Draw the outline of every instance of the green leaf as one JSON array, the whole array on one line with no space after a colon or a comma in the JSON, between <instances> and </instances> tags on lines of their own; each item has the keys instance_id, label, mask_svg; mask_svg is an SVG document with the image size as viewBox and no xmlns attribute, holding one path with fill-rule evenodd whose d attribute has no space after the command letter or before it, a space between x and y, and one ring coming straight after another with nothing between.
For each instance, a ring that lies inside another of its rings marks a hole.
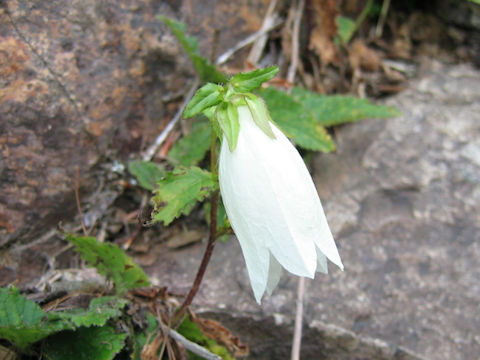
<instances>
[{"instance_id":1,"label":"green leaf","mask_svg":"<svg viewBox=\"0 0 480 360\"><path fill-rule=\"evenodd\" d=\"M219 104L222 100L221 94L224 89L220 86L212 83L208 83L198 89L192 98L187 105L183 113L183 118L189 118L194 116L215 105Z\"/></svg>"},{"instance_id":2,"label":"green leaf","mask_svg":"<svg viewBox=\"0 0 480 360\"><path fill-rule=\"evenodd\" d=\"M204 335L199 326L190 320L191 319L186 318L180 325L178 329L179 333L189 340L198 344L204 347L211 352L219 356L225 360L234 360L234 359L225 347L218 344L215 340L211 339ZM189 359L203 359L194 354L189 353Z\"/></svg>"},{"instance_id":3,"label":"green leaf","mask_svg":"<svg viewBox=\"0 0 480 360\"><path fill-rule=\"evenodd\" d=\"M197 167L183 168L185 167L179 167L170 172L158 183L153 200L155 207L152 216L154 222L162 221L166 226L170 223L177 217L183 214L188 215L197 201L201 201L213 191L218 188L218 181L212 175L212 174Z\"/></svg>"},{"instance_id":4,"label":"green leaf","mask_svg":"<svg viewBox=\"0 0 480 360\"><path fill-rule=\"evenodd\" d=\"M127 301L116 297L105 297L93 299L90 304L88 310L80 309L76 309L65 312L56 312L46 313L35 303L29 300L19 293L18 289L14 288L0 288L0 338L4 338L19 348L24 350L32 344L52 334L65 330L73 330L81 326L103 326L109 319L121 316L121 309L126 305Z\"/></svg>"},{"instance_id":5,"label":"green leaf","mask_svg":"<svg viewBox=\"0 0 480 360\"><path fill-rule=\"evenodd\" d=\"M290 96L283 92L274 88L270 87L260 92L266 103L272 117L276 123L297 145L309 150L328 152L335 150L335 144L325 129L302 104L296 101Z\"/></svg>"},{"instance_id":6,"label":"green leaf","mask_svg":"<svg viewBox=\"0 0 480 360\"><path fill-rule=\"evenodd\" d=\"M209 63L205 58L201 56L198 50L198 43L195 38L186 35L186 25L164 16L160 15L157 17L166 23L185 50L191 60L198 75L202 82L226 83L227 79L226 76L217 70L215 66Z\"/></svg>"},{"instance_id":7,"label":"green leaf","mask_svg":"<svg viewBox=\"0 0 480 360\"><path fill-rule=\"evenodd\" d=\"M250 95L245 97L245 101L252 115L252 117L255 123L265 134L271 138L276 138L271 127L270 123L272 119L266 105L262 99L254 95Z\"/></svg>"},{"instance_id":8,"label":"green leaf","mask_svg":"<svg viewBox=\"0 0 480 360\"><path fill-rule=\"evenodd\" d=\"M236 148L240 127L238 111L234 105L230 103L223 103L217 107L216 116L217 121L221 129L227 140L229 147L230 151L232 151Z\"/></svg>"},{"instance_id":9,"label":"green leaf","mask_svg":"<svg viewBox=\"0 0 480 360\"><path fill-rule=\"evenodd\" d=\"M100 327L82 327L74 331L64 331L49 337L45 342L44 351L47 359L56 360L109 360L113 359L115 355L121 351L124 346L124 342L127 334L123 333L118 334L112 326L107 325Z\"/></svg>"},{"instance_id":10,"label":"green leaf","mask_svg":"<svg viewBox=\"0 0 480 360\"><path fill-rule=\"evenodd\" d=\"M54 330L44 325L42 320L48 317L37 304L29 300L19 293L18 288L0 288L0 337L7 340L16 346L21 349L25 349L31 344L51 334Z\"/></svg>"},{"instance_id":11,"label":"green leaf","mask_svg":"<svg viewBox=\"0 0 480 360\"><path fill-rule=\"evenodd\" d=\"M92 326L104 326L108 320L112 318L116 318L122 315L122 309L127 303L127 301L118 297L112 296L103 297L92 299L89 305L88 309L75 309L65 312L53 312L48 314L49 320L51 322L61 320L63 329L74 329L83 326L89 327Z\"/></svg>"},{"instance_id":12,"label":"green leaf","mask_svg":"<svg viewBox=\"0 0 480 360\"><path fill-rule=\"evenodd\" d=\"M191 128L190 133L175 143L167 155L168 158L174 165L189 166L195 165L203 159L210 146L211 132L211 125L207 119L203 118L194 121Z\"/></svg>"},{"instance_id":13,"label":"green leaf","mask_svg":"<svg viewBox=\"0 0 480 360\"><path fill-rule=\"evenodd\" d=\"M231 78L230 82L234 88L238 92L249 92L258 88L265 82L273 78L277 74L279 70L277 66L271 66L271 67L260 69L245 73L239 73Z\"/></svg>"},{"instance_id":14,"label":"green leaf","mask_svg":"<svg viewBox=\"0 0 480 360\"><path fill-rule=\"evenodd\" d=\"M135 176L140 186L148 190L153 191L157 182L165 175L165 169L160 165L150 161L133 160L128 163L128 169L131 174Z\"/></svg>"},{"instance_id":15,"label":"green leaf","mask_svg":"<svg viewBox=\"0 0 480 360\"><path fill-rule=\"evenodd\" d=\"M372 104L369 100L355 97L338 95L330 96L320 95L302 88L295 87L292 91L292 95L295 100L303 105L315 118L319 124L326 127L346 123L355 122L362 119L375 118L388 118L402 115L398 110L390 106L378 105Z\"/></svg>"},{"instance_id":16,"label":"green leaf","mask_svg":"<svg viewBox=\"0 0 480 360\"><path fill-rule=\"evenodd\" d=\"M76 248L84 260L97 269L99 273L105 276L113 282L115 286L116 294L123 294L126 290L150 285L149 279L140 267L134 263L132 259L126 255L124 251L114 244L108 243L100 243L93 237L87 237L68 235L67 240L74 244Z\"/></svg>"},{"instance_id":17,"label":"green leaf","mask_svg":"<svg viewBox=\"0 0 480 360\"><path fill-rule=\"evenodd\" d=\"M157 318L149 312L146 315L146 327L140 331L135 331L135 340L136 346L135 346L138 350L136 356L132 356L132 358L136 358L141 359L141 349L146 345L148 341L153 341L155 337L155 333L157 333L159 328L159 324Z\"/></svg>"},{"instance_id":18,"label":"green leaf","mask_svg":"<svg viewBox=\"0 0 480 360\"><path fill-rule=\"evenodd\" d=\"M337 29L337 33L340 39L344 44L348 44L350 41L355 32L356 28L355 21L349 18L341 16L338 16L336 19Z\"/></svg>"}]
</instances>

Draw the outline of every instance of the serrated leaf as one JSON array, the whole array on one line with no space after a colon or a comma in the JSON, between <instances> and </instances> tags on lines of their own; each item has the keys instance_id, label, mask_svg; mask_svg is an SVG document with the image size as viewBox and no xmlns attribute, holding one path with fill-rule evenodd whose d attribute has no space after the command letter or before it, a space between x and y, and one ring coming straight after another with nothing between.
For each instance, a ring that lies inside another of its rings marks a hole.
<instances>
[{"instance_id":1,"label":"serrated leaf","mask_svg":"<svg viewBox=\"0 0 480 360\"><path fill-rule=\"evenodd\" d=\"M207 119L203 118L194 121L188 135L176 142L167 155L168 158L174 165L189 166L195 165L203 159L210 146L211 132L211 125Z\"/></svg>"},{"instance_id":2,"label":"serrated leaf","mask_svg":"<svg viewBox=\"0 0 480 360\"><path fill-rule=\"evenodd\" d=\"M127 301L118 297L112 296L103 297L92 299L89 305L88 309L75 309L65 312L56 312L48 313L49 322L58 321L63 321L63 329L74 329L83 326L87 327L94 326L104 326L109 319L118 317L122 314L121 310L127 303Z\"/></svg>"},{"instance_id":3,"label":"serrated leaf","mask_svg":"<svg viewBox=\"0 0 480 360\"><path fill-rule=\"evenodd\" d=\"M89 360L93 359L98 360L109 360L113 359L115 355L121 351L124 346L124 342L127 335L126 333L117 333L112 326L107 325L100 327L82 327L74 331L64 331L49 337L45 342L44 351L47 359L56 360Z\"/></svg>"},{"instance_id":4,"label":"serrated leaf","mask_svg":"<svg viewBox=\"0 0 480 360\"><path fill-rule=\"evenodd\" d=\"M237 92L249 92L258 88L265 82L273 78L277 74L279 70L277 66L272 66L270 67L256 70L244 73L239 73L233 76L229 81Z\"/></svg>"},{"instance_id":5,"label":"serrated leaf","mask_svg":"<svg viewBox=\"0 0 480 360\"><path fill-rule=\"evenodd\" d=\"M135 160L128 163L128 169L131 174L135 176L140 186L148 190L153 191L157 182L165 175L165 169L160 165L156 163L148 161Z\"/></svg>"},{"instance_id":6,"label":"serrated leaf","mask_svg":"<svg viewBox=\"0 0 480 360\"><path fill-rule=\"evenodd\" d=\"M76 251L80 253L81 257L88 262L90 266L95 267L99 273L111 280L115 286L116 294L123 294L126 290L150 285L149 279L140 267L134 263L132 259L126 255L124 251L114 244L108 243L100 243L93 237L87 237L68 235L66 239L76 246Z\"/></svg>"},{"instance_id":7,"label":"serrated leaf","mask_svg":"<svg viewBox=\"0 0 480 360\"><path fill-rule=\"evenodd\" d=\"M0 288L0 337L9 341L20 349L25 349L31 344L51 334L54 330L44 325L42 320L47 317L46 313L35 303L29 300L19 293L18 288Z\"/></svg>"},{"instance_id":8,"label":"serrated leaf","mask_svg":"<svg viewBox=\"0 0 480 360\"><path fill-rule=\"evenodd\" d=\"M355 21L347 17L340 16L336 17L337 30L337 34L340 39L344 44L348 44L350 41L355 32Z\"/></svg>"},{"instance_id":9,"label":"serrated leaf","mask_svg":"<svg viewBox=\"0 0 480 360\"><path fill-rule=\"evenodd\" d=\"M325 127L347 123L355 122L363 119L384 118L396 117L402 115L399 111L393 107L389 106L379 105L372 104L369 100L355 97L335 95L331 96L326 96L311 92L305 89L296 87L292 91L292 95L295 100L303 105L314 116L318 123Z\"/></svg>"},{"instance_id":10,"label":"serrated leaf","mask_svg":"<svg viewBox=\"0 0 480 360\"><path fill-rule=\"evenodd\" d=\"M215 105L219 104L222 100L221 94L224 89L220 86L212 83L208 83L198 89L192 98L187 105L183 113L183 118L189 118L194 116Z\"/></svg>"},{"instance_id":11,"label":"serrated leaf","mask_svg":"<svg viewBox=\"0 0 480 360\"><path fill-rule=\"evenodd\" d=\"M230 151L233 151L236 147L238 139L240 128L238 112L237 108L233 104L229 103L223 103L217 107L216 116L217 121L228 143Z\"/></svg>"},{"instance_id":12,"label":"serrated leaf","mask_svg":"<svg viewBox=\"0 0 480 360\"><path fill-rule=\"evenodd\" d=\"M153 200L155 207L152 214L153 222L157 222L162 221L166 226L170 223L177 217L183 214L188 215L197 201L201 201L213 191L217 189L218 185L217 180L213 178L212 174L197 167L192 167L188 168L180 167L169 173L158 183Z\"/></svg>"},{"instance_id":13,"label":"serrated leaf","mask_svg":"<svg viewBox=\"0 0 480 360\"><path fill-rule=\"evenodd\" d=\"M195 38L186 35L186 28L185 24L179 22L164 16L160 15L157 17L166 23L185 50L191 60L198 75L202 82L206 82L223 83L227 81L227 79L225 75L217 70L215 66L209 63L207 59L201 56L198 50L198 43Z\"/></svg>"},{"instance_id":14,"label":"serrated leaf","mask_svg":"<svg viewBox=\"0 0 480 360\"><path fill-rule=\"evenodd\" d=\"M81 326L103 326L110 318L121 316L121 309L126 305L127 301L116 297L103 297L92 300L88 309L76 309L65 312L55 312L45 313L37 304L20 294L17 288L0 288L0 337L9 341L20 349L25 349L32 344L55 333L66 330L73 330Z\"/></svg>"},{"instance_id":15,"label":"serrated leaf","mask_svg":"<svg viewBox=\"0 0 480 360\"><path fill-rule=\"evenodd\" d=\"M319 124L309 111L304 106L282 91L271 88L263 89L260 93L267 105L272 118L279 127L299 146L309 150L328 152L335 150L335 144L323 126Z\"/></svg>"}]
</instances>

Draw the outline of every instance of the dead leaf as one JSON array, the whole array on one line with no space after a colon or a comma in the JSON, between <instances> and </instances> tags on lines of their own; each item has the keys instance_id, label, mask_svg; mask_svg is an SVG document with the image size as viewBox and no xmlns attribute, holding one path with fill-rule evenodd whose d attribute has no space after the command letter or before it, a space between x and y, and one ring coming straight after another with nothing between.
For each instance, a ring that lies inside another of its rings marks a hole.
<instances>
[{"instance_id":1,"label":"dead leaf","mask_svg":"<svg viewBox=\"0 0 480 360\"><path fill-rule=\"evenodd\" d=\"M314 27L311 32L309 42L309 49L313 50L319 57L322 69L336 60L337 51L333 41L334 36L337 34L337 26L335 20L339 13L335 0L313 0L311 3L311 9L314 25Z\"/></svg>"},{"instance_id":2,"label":"dead leaf","mask_svg":"<svg viewBox=\"0 0 480 360\"><path fill-rule=\"evenodd\" d=\"M365 71L370 72L378 71L380 64L380 58L378 54L372 49L366 46L364 42L360 39L356 39L350 47L349 52L349 59L350 65L354 71L361 69Z\"/></svg>"},{"instance_id":3,"label":"dead leaf","mask_svg":"<svg viewBox=\"0 0 480 360\"><path fill-rule=\"evenodd\" d=\"M205 336L206 336L225 346L234 356L243 357L248 356L249 352L249 348L248 345L242 343L239 338L231 333L227 328L222 325L217 321L210 319L200 318L192 314L192 321L196 323L199 327Z\"/></svg>"},{"instance_id":4,"label":"dead leaf","mask_svg":"<svg viewBox=\"0 0 480 360\"><path fill-rule=\"evenodd\" d=\"M160 348L163 343L163 337L160 331L155 338L154 339L154 340L149 343L148 344L149 339L147 339L147 342L143 348L141 352L141 359L144 360L157 360L158 358L158 352Z\"/></svg>"}]
</instances>

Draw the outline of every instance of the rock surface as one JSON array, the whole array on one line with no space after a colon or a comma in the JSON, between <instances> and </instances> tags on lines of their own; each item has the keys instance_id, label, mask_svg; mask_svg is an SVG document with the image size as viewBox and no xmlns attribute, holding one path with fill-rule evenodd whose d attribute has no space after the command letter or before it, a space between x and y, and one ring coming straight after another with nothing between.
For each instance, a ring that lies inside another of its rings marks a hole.
<instances>
[{"instance_id":1,"label":"rock surface","mask_svg":"<svg viewBox=\"0 0 480 360\"><path fill-rule=\"evenodd\" d=\"M180 46L166 26L155 17L160 14L176 18L187 23L190 33L202 39L201 48L208 57L215 27L223 30L218 46L218 53L225 51L238 41L260 28L267 1L248 2L206 1L74 0L30 1L8 0L0 3L0 247L8 243L23 241L28 242L65 219L69 219L76 211L74 186L77 168L83 196L87 196L101 185L101 176L91 170L103 156L119 160L131 153L139 152L145 144L149 145L178 107L176 103L186 93L194 76L191 65Z\"/></svg>"},{"instance_id":2,"label":"rock surface","mask_svg":"<svg viewBox=\"0 0 480 360\"><path fill-rule=\"evenodd\" d=\"M332 347L327 352L319 328L331 327L347 329L361 337L375 338L410 350L404 351L392 345L386 352L364 358L393 359L417 359L416 353L428 359L475 359L480 351L480 73L466 65L444 65L430 62L421 69L419 79L411 82L408 90L389 99L386 103L398 107L403 113L402 117L386 120L369 120L337 129L338 154L316 155L314 162L314 176L346 269L342 272L332 266L329 276L318 275L313 281L308 281L304 317L308 327L303 345L304 358L313 358L307 354L324 354L326 359L354 359L364 356L355 347L339 356ZM248 342L270 344L273 349L290 347L297 283L296 277L285 274L271 297L265 296L261 307L254 301L240 248L236 240L217 245L203 285L194 303L203 310L215 312L217 317L224 318L231 312L234 320L226 322ZM162 250L159 261L148 270L158 282L178 291L186 291L190 285L203 251L203 243L178 251ZM278 326L273 326L272 316Z\"/></svg>"}]
</instances>

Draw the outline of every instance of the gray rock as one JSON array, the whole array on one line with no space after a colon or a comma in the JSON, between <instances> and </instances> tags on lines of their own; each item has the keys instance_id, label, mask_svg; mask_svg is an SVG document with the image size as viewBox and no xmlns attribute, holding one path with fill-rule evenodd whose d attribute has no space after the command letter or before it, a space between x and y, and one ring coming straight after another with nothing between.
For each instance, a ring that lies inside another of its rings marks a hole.
<instances>
[{"instance_id":1,"label":"gray rock","mask_svg":"<svg viewBox=\"0 0 480 360\"><path fill-rule=\"evenodd\" d=\"M423 357L431 359L475 359L480 352L480 157L480 73L466 65L444 65L430 62L419 79L411 83L408 90L389 99L386 103L398 107L403 113L402 117L386 120L370 120L338 128L336 140L338 148L337 154L319 155L314 159L315 180L345 265L345 273L332 266L329 276L318 275L313 281L308 281L305 308L306 333L303 344L304 358L349 359L357 358L406 359ZM240 248L236 240L217 245L203 285L194 303L202 311L212 311L221 317L228 313L235 318L249 318L242 321L231 321L232 329L243 335L246 342L269 344L273 333L281 333L273 341L278 347L289 348L295 306L296 278L285 273L272 296L265 296L261 307L254 301ZM179 251L164 251L156 266L148 269L159 284L168 284L173 290L186 291L191 283L205 245L199 245ZM334 332L337 328L348 344L337 343L344 353L326 341ZM364 355L357 344L366 344L364 339L381 356ZM284 358L288 352L281 352L268 358ZM244 331L253 322L255 331Z\"/></svg>"}]
</instances>

